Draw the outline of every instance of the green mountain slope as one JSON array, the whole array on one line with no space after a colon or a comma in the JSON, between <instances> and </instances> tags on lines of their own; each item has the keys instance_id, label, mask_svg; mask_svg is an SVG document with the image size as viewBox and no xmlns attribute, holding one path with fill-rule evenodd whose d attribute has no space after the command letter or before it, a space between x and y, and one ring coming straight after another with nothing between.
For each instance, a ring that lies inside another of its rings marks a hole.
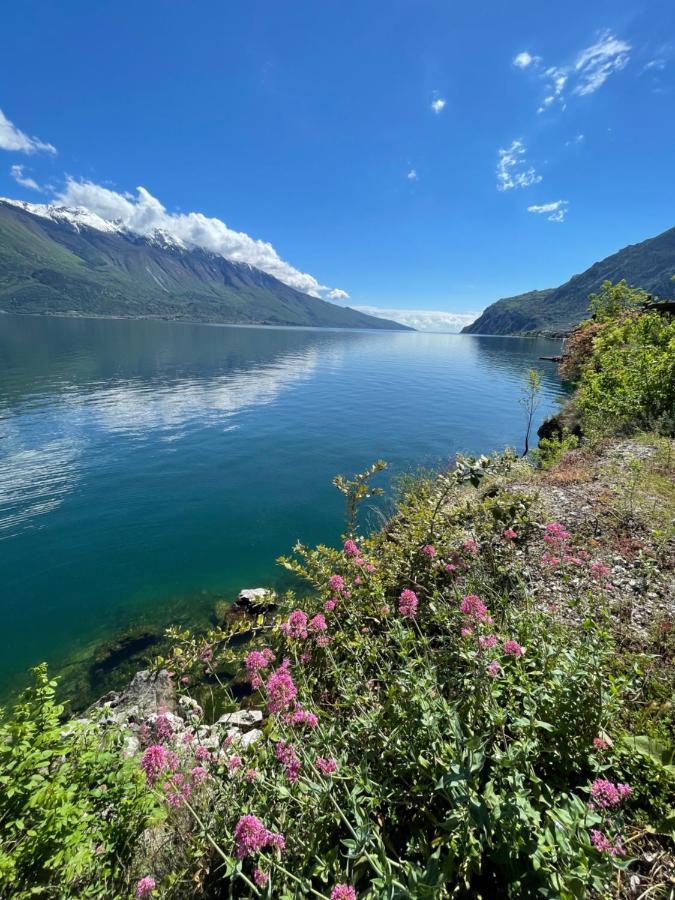
<instances>
[{"instance_id":1,"label":"green mountain slope","mask_svg":"<svg viewBox=\"0 0 675 900\"><path fill-rule=\"evenodd\" d=\"M671 279L675 272L675 227L657 236L627 247L597 263L556 289L537 291L499 300L487 308L477 320L464 328L462 333L475 334L518 334L538 332L566 332L588 316L588 295L597 291L605 280L618 281L624 278L630 285L642 288L652 294L664 298L675 298L675 282Z\"/></svg>"},{"instance_id":2,"label":"green mountain slope","mask_svg":"<svg viewBox=\"0 0 675 900\"><path fill-rule=\"evenodd\" d=\"M34 214L14 205L0 201L0 312L19 313L158 318L198 322L408 330L403 326L308 296L258 269L197 249L187 250L157 236L148 239L117 230L103 231Z\"/></svg>"}]
</instances>

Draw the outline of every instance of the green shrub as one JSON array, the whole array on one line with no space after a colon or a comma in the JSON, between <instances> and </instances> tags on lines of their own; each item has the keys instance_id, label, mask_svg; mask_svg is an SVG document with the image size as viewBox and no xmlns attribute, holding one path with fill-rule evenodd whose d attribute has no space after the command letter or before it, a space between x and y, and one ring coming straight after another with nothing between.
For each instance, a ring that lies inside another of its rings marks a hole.
<instances>
[{"instance_id":1,"label":"green shrub","mask_svg":"<svg viewBox=\"0 0 675 900\"><path fill-rule=\"evenodd\" d=\"M54 702L55 681L49 680L44 664L34 669L34 686L25 692L11 719L0 725L0 890L5 897L126 897L124 859L157 804L145 787L136 763L121 760L122 734L104 734L92 723L62 722L63 707Z\"/></svg>"}]
</instances>

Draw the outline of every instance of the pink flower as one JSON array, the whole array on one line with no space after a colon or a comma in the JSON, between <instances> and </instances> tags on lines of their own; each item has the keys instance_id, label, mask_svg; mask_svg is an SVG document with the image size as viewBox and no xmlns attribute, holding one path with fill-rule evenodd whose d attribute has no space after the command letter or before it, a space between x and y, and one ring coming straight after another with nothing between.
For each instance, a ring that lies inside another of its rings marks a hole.
<instances>
[{"instance_id":1,"label":"pink flower","mask_svg":"<svg viewBox=\"0 0 675 900\"><path fill-rule=\"evenodd\" d=\"M451 563L449 563L445 565L444 570L447 574L451 574L456 571L457 567L457 566Z\"/></svg>"},{"instance_id":2,"label":"pink flower","mask_svg":"<svg viewBox=\"0 0 675 900\"><path fill-rule=\"evenodd\" d=\"M486 636L479 636L479 645L482 650L491 649L496 646L497 642L497 637L494 633Z\"/></svg>"},{"instance_id":3,"label":"pink flower","mask_svg":"<svg viewBox=\"0 0 675 900\"><path fill-rule=\"evenodd\" d=\"M144 752L140 764L145 773L148 784L152 786L165 771L176 768L177 760L176 756L160 744L149 746Z\"/></svg>"},{"instance_id":4,"label":"pink flower","mask_svg":"<svg viewBox=\"0 0 675 900\"><path fill-rule=\"evenodd\" d=\"M365 567L365 571L370 574L375 573L376 569L375 565L372 563L367 563Z\"/></svg>"},{"instance_id":5,"label":"pink flower","mask_svg":"<svg viewBox=\"0 0 675 900\"><path fill-rule=\"evenodd\" d=\"M208 776L208 774L205 768L201 766L196 766L191 769L190 774L192 780L196 785L200 785L204 783Z\"/></svg>"},{"instance_id":6,"label":"pink flower","mask_svg":"<svg viewBox=\"0 0 675 900\"><path fill-rule=\"evenodd\" d=\"M494 660L496 661L491 662L487 667L487 673L492 677L497 677L501 671L501 667L498 661Z\"/></svg>"},{"instance_id":7,"label":"pink flower","mask_svg":"<svg viewBox=\"0 0 675 900\"><path fill-rule=\"evenodd\" d=\"M513 529L509 527L502 532L502 537L507 540L515 540L518 536L517 532Z\"/></svg>"},{"instance_id":8,"label":"pink flower","mask_svg":"<svg viewBox=\"0 0 675 900\"><path fill-rule=\"evenodd\" d=\"M269 880L269 874L260 869L256 868L253 873L253 879L256 886L261 887L265 887Z\"/></svg>"},{"instance_id":9,"label":"pink flower","mask_svg":"<svg viewBox=\"0 0 675 900\"><path fill-rule=\"evenodd\" d=\"M513 656L517 658L522 656L524 652L524 648L515 640L511 639L504 642L503 647L504 653L507 655Z\"/></svg>"},{"instance_id":10,"label":"pink flower","mask_svg":"<svg viewBox=\"0 0 675 900\"><path fill-rule=\"evenodd\" d=\"M300 761L296 754L294 746L282 741L275 743L275 755L278 761L282 763L286 775L289 781L293 783L297 781L301 767Z\"/></svg>"},{"instance_id":11,"label":"pink flower","mask_svg":"<svg viewBox=\"0 0 675 900\"><path fill-rule=\"evenodd\" d=\"M295 699L297 695L297 690L292 677L288 672L286 667L283 663L275 672L271 674L266 683L266 687L268 698L268 711L272 713L278 713L288 708Z\"/></svg>"},{"instance_id":12,"label":"pink flower","mask_svg":"<svg viewBox=\"0 0 675 900\"><path fill-rule=\"evenodd\" d=\"M313 713L299 708L296 709L290 716L290 724L297 725L303 725L311 729L315 729L318 725L318 717Z\"/></svg>"},{"instance_id":13,"label":"pink flower","mask_svg":"<svg viewBox=\"0 0 675 900\"><path fill-rule=\"evenodd\" d=\"M244 780L250 783L256 779L258 774L256 769L252 768L248 768L245 772L243 776Z\"/></svg>"},{"instance_id":14,"label":"pink flower","mask_svg":"<svg viewBox=\"0 0 675 900\"><path fill-rule=\"evenodd\" d=\"M208 748L202 745L198 745L195 749L194 754L196 759L201 762L210 759L210 752Z\"/></svg>"},{"instance_id":15,"label":"pink flower","mask_svg":"<svg viewBox=\"0 0 675 900\"><path fill-rule=\"evenodd\" d=\"M468 553L473 556L478 555L479 551L478 544L473 539L469 539L464 541L463 546L464 551Z\"/></svg>"},{"instance_id":16,"label":"pink flower","mask_svg":"<svg viewBox=\"0 0 675 900\"><path fill-rule=\"evenodd\" d=\"M546 551L542 555L541 560L542 564L550 566L551 568L555 568L560 565L561 559L552 555L552 554Z\"/></svg>"},{"instance_id":17,"label":"pink flower","mask_svg":"<svg viewBox=\"0 0 675 900\"><path fill-rule=\"evenodd\" d=\"M557 522L547 524L544 539L545 542L551 545L563 545L570 537L570 533L566 531L563 525Z\"/></svg>"},{"instance_id":18,"label":"pink flower","mask_svg":"<svg viewBox=\"0 0 675 900\"><path fill-rule=\"evenodd\" d=\"M595 749L600 750L605 750L609 748L609 743L603 738L598 736L593 739L593 745Z\"/></svg>"},{"instance_id":19,"label":"pink flower","mask_svg":"<svg viewBox=\"0 0 675 900\"><path fill-rule=\"evenodd\" d=\"M415 618L416 616L418 604L418 599L415 593L412 590L406 589L401 592L399 600L399 612L403 617L410 618Z\"/></svg>"},{"instance_id":20,"label":"pink flower","mask_svg":"<svg viewBox=\"0 0 675 900\"><path fill-rule=\"evenodd\" d=\"M324 604L324 608L327 612L331 612L335 609L337 602L335 598L329 598Z\"/></svg>"},{"instance_id":21,"label":"pink flower","mask_svg":"<svg viewBox=\"0 0 675 900\"><path fill-rule=\"evenodd\" d=\"M256 690L260 688L262 684L261 672L266 669L274 658L274 655L268 647L264 651L253 650L246 656L245 665L251 686Z\"/></svg>"},{"instance_id":22,"label":"pink flower","mask_svg":"<svg viewBox=\"0 0 675 900\"><path fill-rule=\"evenodd\" d=\"M359 552L358 547L354 541L350 539L345 541L343 547L343 552L346 557L359 557Z\"/></svg>"},{"instance_id":23,"label":"pink flower","mask_svg":"<svg viewBox=\"0 0 675 900\"><path fill-rule=\"evenodd\" d=\"M229 770L233 771L240 767L242 763L242 758L236 755L234 755L228 759L227 764Z\"/></svg>"},{"instance_id":24,"label":"pink flower","mask_svg":"<svg viewBox=\"0 0 675 900\"><path fill-rule=\"evenodd\" d=\"M156 888L156 882L154 878L150 876L145 876L138 881L136 886L135 897L139 900L149 897Z\"/></svg>"},{"instance_id":25,"label":"pink flower","mask_svg":"<svg viewBox=\"0 0 675 900\"><path fill-rule=\"evenodd\" d=\"M286 623L282 624L281 629L288 637L304 640L308 635L307 629L308 619L307 615L301 610L295 610L290 615Z\"/></svg>"},{"instance_id":26,"label":"pink flower","mask_svg":"<svg viewBox=\"0 0 675 900\"><path fill-rule=\"evenodd\" d=\"M330 637L324 634L325 635L320 635L315 639L315 643L317 647L324 648L330 643Z\"/></svg>"},{"instance_id":27,"label":"pink flower","mask_svg":"<svg viewBox=\"0 0 675 900\"><path fill-rule=\"evenodd\" d=\"M428 545L423 546L421 551L423 555L424 555L431 559L436 558L437 552L434 546L430 544L426 544Z\"/></svg>"},{"instance_id":28,"label":"pink flower","mask_svg":"<svg viewBox=\"0 0 675 900\"><path fill-rule=\"evenodd\" d=\"M300 657L299 660L302 665L306 665L307 664L311 661L312 657L312 653L310 652L303 652Z\"/></svg>"},{"instance_id":29,"label":"pink flower","mask_svg":"<svg viewBox=\"0 0 675 900\"><path fill-rule=\"evenodd\" d=\"M354 583L356 586L360 586L362 584L362 580L360 575L357 575L354 579Z\"/></svg>"},{"instance_id":30,"label":"pink flower","mask_svg":"<svg viewBox=\"0 0 675 900\"><path fill-rule=\"evenodd\" d=\"M612 856L623 855L624 851L619 838L618 834L615 842L610 841L603 833L596 829L591 829L590 834L591 838L591 842L596 849L600 852L605 852Z\"/></svg>"},{"instance_id":31,"label":"pink flower","mask_svg":"<svg viewBox=\"0 0 675 900\"><path fill-rule=\"evenodd\" d=\"M317 757L315 764L316 768L324 775L330 775L337 771L337 762L332 758L327 758Z\"/></svg>"},{"instance_id":32,"label":"pink flower","mask_svg":"<svg viewBox=\"0 0 675 900\"><path fill-rule=\"evenodd\" d=\"M464 638L468 638L472 636L474 632L472 628L467 626L463 626L461 630L461 636Z\"/></svg>"},{"instance_id":33,"label":"pink flower","mask_svg":"<svg viewBox=\"0 0 675 900\"><path fill-rule=\"evenodd\" d=\"M321 632L327 630L327 625L325 617L321 614L317 614L310 620L309 625L309 630L313 632Z\"/></svg>"},{"instance_id":34,"label":"pink flower","mask_svg":"<svg viewBox=\"0 0 675 900\"><path fill-rule=\"evenodd\" d=\"M591 564L590 570L594 578L598 580L602 580L610 575L610 569L606 566L600 562L596 561Z\"/></svg>"},{"instance_id":35,"label":"pink flower","mask_svg":"<svg viewBox=\"0 0 675 900\"><path fill-rule=\"evenodd\" d=\"M492 620L488 613L487 608L478 595L467 595L462 600L460 606L460 611L465 615L478 621L490 623Z\"/></svg>"},{"instance_id":36,"label":"pink flower","mask_svg":"<svg viewBox=\"0 0 675 900\"><path fill-rule=\"evenodd\" d=\"M161 786L166 796L167 803L172 806L177 807L190 797L192 789L191 784L187 781L181 773L176 773Z\"/></svg>"},{"instance_id":37,"label":"pink flower","mask_svg":"<svg viewBox=\"0 0 675 900\"><path fill-rule=\"evenodd\" d=\"M387 605L383 605L380 610L380 614L383 616L387 616L390 612L390 607Z\"/></svg>"},{"instance_id":38,"label":"pink flower","mask_svg":"<svg viewBox=\"0 0 675 900\"><path fill-rule=\"evenodd\" d=\"M235 852L236 858L241 859L254 854L268 846L273 846L279 849L283 849L285 845L283 835L270 832L256 816L249 814L241 817L234 829Z\"/></svg>"},{"instance_id":39,"label":"pink flower","mask_svg":"<svg viewBox=\"0 0 675 900\"><path fill-rule=\"evenodd\" d=\"M164 712L160 712L155 721L154 728L156 739L161 743L169 742L173 736L173 728L167 716Z\"/></svg>"},{"instance_id":40,"label":"pink flower","mask_svg":"<svg viewBox=\"0 0 675 900\"><path fill-rule=\"evenodd\" d=\"M330 896L330 900L356 900L357 896L354 888L345 884L337 884L332 890Z\"/></svg>"},{"instance_id":41,"label":"pink flower","mask_svg":"<svg viewBox=\"0 0 675 900\"><path fill-rule=\"evenodd\" d=\"M329 586L332 591L339 593L343 592L345 587L345 583L343 578L339 575L332 575L329 579Z\"/></svg>"},{"instance_id":42,"label":"pink flower","mask_svg":"<svg viewBox=\"0 0 675 900\"><path fill-rule=\"evenodd\" d=\"M626 797L629 796L632 791L629 785L625 784L615 784L605 779L595 779L591 786L591 795L592 801L589 805L593 808L602 808L604 809L616 806Z\"/></svg>"}]
</instances>

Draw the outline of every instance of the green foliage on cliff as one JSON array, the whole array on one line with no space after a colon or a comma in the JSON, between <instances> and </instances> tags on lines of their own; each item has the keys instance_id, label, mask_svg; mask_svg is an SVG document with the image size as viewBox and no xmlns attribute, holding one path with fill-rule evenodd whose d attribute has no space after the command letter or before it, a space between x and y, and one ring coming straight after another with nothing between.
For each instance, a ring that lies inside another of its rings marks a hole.
<instances>
[{"instance_id":1,"label":"green foliage on cliff","mask_svg":"<svg viewBox=\"0 0 675 900\"><path fill-rule=\"evenodd\" d=\"M675 429L675 320L656 311L644 310L645 292L629 288L624 281L614 285L606 281L600 293L590 297L596 320L582 324L570 337L563 360L562 373L576 382L577 390L574 402L582 414L585 431L600 435L652 428L671 435Z\"/></svg>"}]
</instances>

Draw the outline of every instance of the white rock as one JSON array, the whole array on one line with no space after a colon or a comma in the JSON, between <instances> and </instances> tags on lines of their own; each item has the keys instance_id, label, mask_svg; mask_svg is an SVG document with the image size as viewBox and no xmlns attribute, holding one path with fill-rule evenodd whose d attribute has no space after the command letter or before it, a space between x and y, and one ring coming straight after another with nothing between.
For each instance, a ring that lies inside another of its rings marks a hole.
<instances>
[{"instance_id":1,"label":"white rock","mask_svg":"<svg viewBox=\"0 0 675 900\"><path fill-rule=\"evenodd\" d=\"M263 715L260 710L250 710L246 709L222 715L217 721L215 725L224 726L229 726L246 727L251 726L262 721Z\"/></svg>"}]
</instances>

